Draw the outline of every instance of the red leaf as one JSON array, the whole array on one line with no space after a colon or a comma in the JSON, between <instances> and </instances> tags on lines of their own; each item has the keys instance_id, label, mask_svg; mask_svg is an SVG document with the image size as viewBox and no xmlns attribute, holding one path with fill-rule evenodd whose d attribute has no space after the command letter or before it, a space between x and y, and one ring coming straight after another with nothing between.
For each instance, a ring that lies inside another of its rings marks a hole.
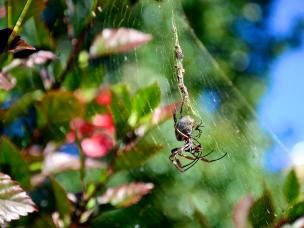
<instances>
[{"instance_id":1,"label":"red leaf","mask_svg":"<svg viewBox=\"0 0 304 228\"><path fill-rule=\"evenodd\" d=\"M115 188L111 188L106 191L102 196L98 197L97 201L98 201L99 204L110 204L116 207L127 207L135 204L140 201L141 198L152 190L154 186L152 183L131 183Z\"/></svg>"},{"instance_id":2,"label":"red leaf","mask_svg":"<svg viewBox=\"0 0 304 228\"><path fill-rule=\"evenodd\" d=\"M31 199L21 187L15 181L11 180L10 176L4 174L0 172L0 225L4 225L4 224L13 220L19 219L20 216L25 216L29 213L31 213L37 210L35 203Z\"/></svg>"},{"instance_id":3,"label":"red leaf","mask_svg":"<svg viewBox=\"0 0 304 228\"><path fill-rule=\"evenodd\" d=\"M2 72L0 72L0 89L3 89L7 91L12 89L15 86L16 82L15 78L11 78L10 75L6 74Z\"/></svg>"},{"instance_id":4,"label":"red leaf","mask_svg":"<svg viewBox=\"0 0 304 228\"><path fill-rule=\"evenodd\" d=\"M114 144L114 143L111 137L110 137L105 134L96 134L92 136L92 137L81 140L81 144L84 154L88 156L89 157L102 157L108 154L112 148Z\"/></svg>"},{"instance_id":5,"label":"red leaf","mask_svg":"<svg viewBox=\"0 0 304 228\"><path fill-rule=\"evenodd\" d=\"M115 130L115 128L113 120L112 115L108 114L104 114L102 115L98 114L93 117L92 122L94 126L99 127L105 129L108 133L113 134Z\"/></svg>"},{"instance_id":6,"label":"red leaf","mask_svg":"<svg viewBox=\"0 0 304 228\"><path fill-rule=\"evenodd\" d=\"M152 118L152 124L154 125L158 125L164 121L165 121L170 118L172 118L173 114L176 109L177 104L175 103L171 103L173 104L165 105L167 106L157 108L153 113Z\"/></svg>"},{"instance_id":7,"label":"red leaf","mask_svg":"<svg viewBox=\"0 0 304 228\"><path fill-rule=\"evenodd\" d=\"M13 53L15 58L23 58L27 57L37 51L36 49L27 43L17 35L13 33L13 30L9 28L5 28L5 29L0 30L0 53L9 51L7 52ZM8 47L8 45L9 37L14 36L11 42Z\"/></svg>"},{"instance_id":8,"label":"red leaf","mask_svg":"<svg viewBox=\"0 0 304 228\"><path fill-rule=\"evenodd\" d=\"M97 36L93 42L92 46L90 48L90 53L91 57L98 57L118 53L126 52L131 50L151 40L152 36L148 34L143 33L134 29L120 28L118 29L105 29Z\"/></svg>"},{"instance_id":9,"label":"red leaf","mask_svg":"<svg viewBox=\"0 0 304 228\"><path fill-rule=\"evenodd\" d=\"M54 60L56 58L55 54L49 51L48 51L40 50L42 51L38 51L38 52L31 55L23 62L24 65L28 67L33 67L35 65L40 65L52 60Z\"/></svg>"},{"instance_id":10,"label":"red leaf","mask_svg":"<svg viewBox=\"0 0 304 228\"><path fill-rule=\"evenodd\" d=\"M237 228L243 228L247 227L247 220L249 212L250 209L254 201L252 196L251 195L247 195L239 201L236 205L234 209L233 217L234 227Z\"/></svg>"},{"instance_id":11,"label":"red leaf","mask_svg":"<svg viewBox=\"0 0 304 228\"><path fill-rule=\"evenodd\" d=\"M96 98L96 103L100 105L110 105L111 103L112 96L111 91L109 88L102 88L98 94Z\"/></svg>"},{"instance_id":12,"label":"red leaf","mask_svg":"<svg viewBox=\"0 0 304 228\"><path fill-rule=\"evenodd\" d=\"M5 7L1 6L0 9L0 18L7 16L6 15L6 11Z\"/></svg>"}]
</instances>

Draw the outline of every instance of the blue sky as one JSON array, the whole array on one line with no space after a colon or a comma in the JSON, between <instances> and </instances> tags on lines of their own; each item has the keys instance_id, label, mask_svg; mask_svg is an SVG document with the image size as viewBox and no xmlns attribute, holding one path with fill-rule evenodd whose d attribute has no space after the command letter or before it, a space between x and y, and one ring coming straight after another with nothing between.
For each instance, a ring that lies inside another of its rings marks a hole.
<instances>
[{"instance_id":1,"label":"blue sky","mask_svg":"<svg viewBox=\"0 0 304 228\"><path fill-rule=\"evenodd\" d=\"M259 109L259 117L262 127L270 129L275 133L291 152L287 154L278 145L274 144L272 148L265 154L265 167L270 171L279 171L287 167L296 155L297 160L302 159L304 165L304 147L298 145L303 145L304 141L304 50L304 38L303 34L296 34L302 42L298 47L289 47L280 55L275 59L270 68L269 75L269 86L267 91L261 101ZM289 38L294 32L294 28L300 19L304 20L304 0L278 0L273 3L270 16L267 22L268 32L277 39Z\"/></svg>"}]
</instances>

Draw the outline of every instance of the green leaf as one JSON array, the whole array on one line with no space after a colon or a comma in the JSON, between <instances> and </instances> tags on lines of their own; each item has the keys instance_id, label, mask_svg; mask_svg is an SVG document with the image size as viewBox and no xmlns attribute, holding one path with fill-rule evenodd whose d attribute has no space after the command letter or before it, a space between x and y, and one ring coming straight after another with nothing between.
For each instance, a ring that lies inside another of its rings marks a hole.
<instances>
[{"instance_id":1,"label":"green leaf","mask_svg":"<svg viewBox=\"0 0 304 228\"><path fill-rule=\"evenodd\" d=\"M80 174L79 170L69 170L71 171L66 171L59 173L56 175L56 179L65 190L69 192L74 192L74 193L82 191L82 185L80 181ZM97 169L87 168L85 172L85 174L84 183L89 184L103 183L106 179L108 176L108 174L105 169Z\"/></svg>"},{"instance_id":2,"label":"green leaf","mask_svg":"<svg viewBox=\"0 0 304 228\"><path fill-rule=\"evenodd\" d=\"M39 16L40 12L41 13L45 6L45 1L43 0L34 0L36 1L32 1L27 12L24 20L23 23L28 19L34 16ZM25 5L26 1L15 0L11 0L13 11L12 9L13 23L15 24L17 21Z\"/></svg>"},{"instance_id":3,"label":"green leaf","mask_svg":"<svg viewBox=\"0 0 304 228\"><path fill-rule=\"evenodd\" d=\"M119 84L111 87L112 97L111 110L117 131L117 138L120 138L125 136L130 129L130 127L127 123L127 121L130 115L130 111L132 106L131 103L131 95L128 87L124 84Z\"/></svg>"},{"instance_id":4,"label":"green leaf","mask_svg":"<svg viewBox=\"0 0 304 228\"><path fill-rule=\"evenodd\" d=\"M296 201L299 196L300 192L300 184L297 178L295 171L292 168L288 174L285 180L283 187L283 191L286 201L290 204Z\"/></svg>"},{"instance_id":5,"label":"green leaf","mask_svg":"<svg viewBox=\"0 0 304 228\"><path fill-rule=\"evenodd\" d=\"M38 47L45 49L50 50L54 48L54 41L51 34L45 24L43 20L38 16L34 17L33 17L26 22L23 27L23 35L30 44L37 48Z\"/></svg>"},{"instance_id":6,"label":"green leaf","mask_svg":"<svg viewBox=\"0 0 304 228\"><path fill-rule=\"evenodd\" d=\"M115 170L119 170L126 169L134 168L140 166L146 161L158 152L159 152L162 147L161 145L157 144L150 144L145 140L141 140L140 142L135 144L136 145L127 145L119 151L115 161Z\"/></svg>"},{"instance_id":7,"label":"green leaf","mask_svg":"<svg viewBox=\"0 0 304 228\"><path fill-rule=\"evenodd\" d=\"M35 211L37 211L35 203L31 199L21 187L7 175L0 172L0 225L4 225L4 224L13 220L19 219L20 216L24 216Z\"/></svg>"},{"instance_id":8,"label":"green leaf","mask_svg":"<svg viewBox=\"0 0 304 228\"><path fill-rule=\"evenodd\" d=\"M72 118L79 117L83 116L84 108L82 104L76 98L72 93L63 91L54 91L46 94L41 101L40 105L36 106L39 110L39 117L44 120L39 123L46 124L59 124L68 123ZM42 115L43 113L43 117L41 115Z\"/></svg>"},{"instance_id":9,"label":"green leaf","mask_svg":"<svg viewBox=\"0 0 304 228\"><path fill-rule=\"evenodd\" d=\"M289 209L288 214L288 222L291 223L295 221L297 219L303 216L304 214L304 202L300 202L296 204Z\"/></svg>"},{"instance_id":10,"label":"green leaf","mask_svg":"<svg viewBox=\"0 0 304 228\"><path fill-rule=\"evenodd\" d=\"M28 109L33 103L42 99L43 95L42 91L38 90L37 91L31 92L24 95L15 102L8 110L5 114L3 120L4 123L10 123L16 119L19 116L25 113Z\"/></svg>"},{"instance_id":11,"label":"green leaf","mask_svg":"<svg viewBox=\"0 0 304 228\"><path fill-rule=\"evenodd\" d=\"M1 138L0 139L0 169L5 172L8 173L16 180L22 185L22 187L26 188L30 186L30 178L29 169L27 164L22 156L20 152L7 138L3 137Z\"/></svg>"},{"instance_id":12,"label":"green leaf","mask_svg":"<svg viewBox=\"0 0 304 228\"><path fill-rule=\"evenodd\" d=\"M155 108L159 105L160 101L161 92L158 84L157 83L153 83L153 84L147 87L141 89L137 91L135 95L132 99L132 109L130 117L129 116L128 122L130 126L135 127L140 119L144 117L148 114L151 114L154 108Z\"/></svg>"},{"instance_id":13,"label":"green leaf","mask_svg":"<svg viewBox=\"0 0 304 228\"><path fill-rule=\"evenodd\" d=\"M62 220L64 221L65 227L67 227L70 225L71 221L70 214L71 216L72 210L72 205L67 196L67 192L64 189L57 181L55 178L51 177L52 188L53 188L55 198L56 202L56 207Z\"/></svg>"},{"instance_id":14,"label":"green leaf","mask_svg":"<svg viewBox=\"0 0 304 228\"><path fill-rule=\"evenodd\" d=\"M274 220L274 209L272 201L270 192L266 190L265 190L262 196L257 200L254 203L250 209L249 215L249 219L253 227L256 228L269 227L272 223Z\"/></svg>"}]
</instances>

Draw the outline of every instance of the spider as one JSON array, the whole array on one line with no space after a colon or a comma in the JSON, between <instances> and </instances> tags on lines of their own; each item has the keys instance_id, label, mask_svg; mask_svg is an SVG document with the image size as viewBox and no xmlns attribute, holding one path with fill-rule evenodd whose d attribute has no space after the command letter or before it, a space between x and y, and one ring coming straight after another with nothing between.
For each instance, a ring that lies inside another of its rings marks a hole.
<instances>
[{"instance_id":1,"label":"spider","mask_svg":"<svg viewBox=\"0 0 304 228\"><path fill-rule=\"evenodd\" d=\"M213 150L205 155L202 155L202 145L198 142L198 138L200 137L202 132L201 128L203 127L202 122L195 124L194 120L189 115L183 116L177 120L176 109L173 115L175 132L176 139L179 141L184 141L185 145L179 148L175 148L171 150L171 154L168 159L173 163L178 170L182 172L186 171L192 167L200 160L206 162L213 162L221 159L227 155L227 153L216 159L210 160L205 158L213 152ZM183 157L191 161L188 163L183 165L179 160L178 156ZM194 137L193 132L198 132ZM180 113L181 115L182 109L181 107ZM185 155L185 153L189 153L189 155Z\"/></svg>"}]
</instances>

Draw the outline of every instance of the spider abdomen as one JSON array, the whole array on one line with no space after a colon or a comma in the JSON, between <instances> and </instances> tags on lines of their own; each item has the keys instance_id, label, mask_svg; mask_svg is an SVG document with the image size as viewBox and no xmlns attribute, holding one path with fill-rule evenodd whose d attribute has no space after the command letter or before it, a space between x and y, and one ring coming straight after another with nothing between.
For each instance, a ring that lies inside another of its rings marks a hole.
<instances>
[{"instance_id":1,"label":"spider abdomen","mask_svg":"<svg viewBox=\"0 0 304 228\"><path fill-rule=\"evenodd\" d=\"M190 138L192 134L193 129L194 121L190 116L184 116L176 123L175 130L176 139L179 141L182 141L186 139L186 138Z\"/></svg>"}]
</instances>

